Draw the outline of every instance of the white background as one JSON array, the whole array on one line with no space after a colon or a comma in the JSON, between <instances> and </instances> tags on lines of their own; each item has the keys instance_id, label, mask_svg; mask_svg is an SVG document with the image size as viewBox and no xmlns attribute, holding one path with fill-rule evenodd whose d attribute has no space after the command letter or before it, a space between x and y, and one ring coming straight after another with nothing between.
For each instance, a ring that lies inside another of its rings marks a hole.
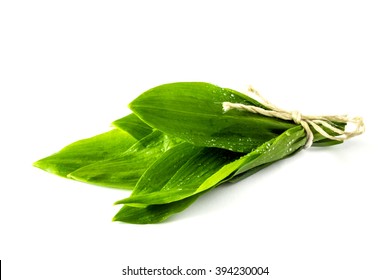
<instances>
[{"instance_id":1,"label":"white background","mask_svg":"<svg viewBox=\"0 0 390 280\"><path fill-rule=\"evenodd\" d=\"M252 279L390 279L390 219L388 103L390 90L390 11L388 1L136 1L4 1L0 1L0 119L1 123L0 152L0 255L3 279L148 279L121 276L122 268L144 266L152 268L177 266L212 269L217 266L269 266L270 275ZM310 149L268 168L238 184L221 187L201 198L187 210L162 224L142 226L110 222L118 209L111 203L127 196L127 192L91 186L57 177L32 167L33 162L58 150L68 143L108 130L110 122L128 113L127 104L144 91L160 84L176 81L204 81L242 91L251 83L275 104L288 109L297 109L309 114L348 114L364 116L367 129L365 134L336 147ZM248 279L243 277L219 277L215 279ZM214 279L210 275L191 279Z\"/></svg>"}]
</instances>

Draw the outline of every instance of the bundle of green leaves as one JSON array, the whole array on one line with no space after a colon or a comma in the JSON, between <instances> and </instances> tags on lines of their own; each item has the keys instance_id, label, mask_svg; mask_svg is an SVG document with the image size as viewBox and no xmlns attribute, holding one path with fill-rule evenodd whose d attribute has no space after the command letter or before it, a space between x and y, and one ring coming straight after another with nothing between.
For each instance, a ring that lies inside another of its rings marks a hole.
<instances>
[{"instance_id":1,"label":"bundle of green leaves","mask_svg":"<svg viewBox=\"0 0 390 280\"><path fill-rule=\"evenodd\" d=\"M63 177L101 186L132 191L130 196L117 202L123 206L112 220L138 224L158 223L190 206L197 198L225 182L236 182L279 160L283 159L297 152L305 145L307 138L305 130L294 122L255 114L240 110L230 110L225 112L222 107L223 101L257 106L267 109L264 105L240 92L206 83L194 82L184 82L163 85L150 89L130 103L131 114L113 122L115 128L99 135L70 144L58 152L34 163L36 167ZM331 140L315 132L313 146L325 146L341 143L341 141ZM339 129L344 129L346 123L337 123Z\"/></svg>"}]
</instances>

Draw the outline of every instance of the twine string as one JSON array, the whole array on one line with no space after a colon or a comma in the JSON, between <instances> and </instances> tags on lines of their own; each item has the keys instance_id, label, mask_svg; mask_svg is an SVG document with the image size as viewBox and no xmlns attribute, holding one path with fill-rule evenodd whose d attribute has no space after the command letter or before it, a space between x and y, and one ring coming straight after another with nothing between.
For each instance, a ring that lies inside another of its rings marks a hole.
<instances>
[{"instance_id":1,"label":"twine string","mask_svg":"<svg viewBox=\"0 0 390 280\"><path fill-rule=\"evenodd\" d=\"M327 139L342 141L346 140L361 134L365 131L365 126L362 117L349 117L346 115L304 115L297 111L290 111L279 108L271 103L262 96L253 88L249 86L249 91L257 95L261 99L260 103L266 107L267 109L251 105L247 105L239 103L223 102L223 110L226 112L233 109L245 111L270 117L273 117L293 122L303 127L307 136L307 140L304 149L309 148L313 143L314 138L313 129ZM333 122L342 122L347 124L347 126L353 126L352 130L348 131L339 129ZM334 136L325 131L323 127L329 130L335 134Z\"/></svg>"}]
</instances>

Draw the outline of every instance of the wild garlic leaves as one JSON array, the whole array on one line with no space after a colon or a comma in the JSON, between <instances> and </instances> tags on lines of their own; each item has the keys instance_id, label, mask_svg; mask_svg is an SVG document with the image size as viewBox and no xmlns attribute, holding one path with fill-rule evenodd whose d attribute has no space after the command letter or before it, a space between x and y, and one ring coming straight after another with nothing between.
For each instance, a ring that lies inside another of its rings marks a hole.
<instances>
[{"instance_id":1,"label":"wild garlic leaves","mask_svg":"<svg viewBox=\"0 0 390 280\"><path fill-rule=\"evenodd\" d=\"M286 130L296 125L283 120L256 115L246 112L235 110L223 113L222 104L226 101L259 106L258 102L238 92L205 83L176 83L164 85L151 89L134 100L130 105L131 110L149 125L166 133L180 138L194 145L205 147L215 147L240 152L249 152L265 142L279 135Z\"/></svg>"},{"instance_id":2,"label":"wild garlic leaves","mask_svg":"<svg viewBox=\"0 0 390 280\"><path fill-rule=\"evenodd\" d=\"M110 131L87 139L80 140L67 146L60 151L48 157L42 159L34 163L35 166L42 169L60 176L66 177L71 173L85 166L104 160L115 157L121 154L131 147L137 140L129 134L119 129L114 129Z\"/></svg>"},{"instance_id":3,"label":"wild garlic leaves","mask_svg":"<svg viewBox=\"0 0 390 280\"><path fill-rule=\"evenodd\" d=\"M112 220L138 224L153 223L160 222L188 207L200 196L227 181L238 181L277 161L287 157L300 150L306 144L306 134L302 127L292 122L236 110L224 112L222 106L223 102L232 102L263 107L265 106L241 93L206 83L193 82L167 84L148 90L128 105L134 113L113 122L114 130L73 143L57 153L38 161L34 165L49 172L68 178L102 186L131 190L130 196L117 202L123 206ZM325 139L320 135L315 135L314 142L323 145L333 145L335 141ZM340 128L345 128L341 122Z\"/></svg>"}]
</instances>

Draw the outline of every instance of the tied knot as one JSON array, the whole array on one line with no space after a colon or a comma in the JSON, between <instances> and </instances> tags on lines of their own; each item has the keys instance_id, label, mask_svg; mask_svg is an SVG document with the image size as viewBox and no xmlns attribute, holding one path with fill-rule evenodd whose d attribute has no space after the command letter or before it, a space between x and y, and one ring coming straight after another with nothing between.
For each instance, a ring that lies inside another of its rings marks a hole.
<instances>
[{"instance_id":1,"label":"tied knot","mask_svg":"<svg viewBox=\"0 0 390 280\"><path fill-rule=\"evenodd\" d=\"M294 122L294 123L299 124L301 124L302 116L302 114L298 111L292 111L291 113L291 117Z\"/></svg>"},{"instance_id":2,"label":"tied knot","mask_svg":"<svg viewBox=\"0 0 390 280\"><path fill-rule=\"evenodd\" d=\"M306 133L306 143L304 149L308 148L312 145L314 138L313 129L324 137L331 140L343 141L358 135L362 134L365 130L363 119L359 117L350 118L344 115L328 116L321 116L303 115L298 111L288 111L280 108L274 105L265 99L254 89L250 86L249 91L255 94L262 99L260 102L266 109L257 106L247 105L239 103L223 102L223 108L224 112L234 109L246 111L253 113L260 114L264 116L273 117L285 120L293 121L294 123L303 127ZM353 125L355 128L351 131L342 130L334 123L344 123L347 125Z\"/></svg>"}]
</instances>

